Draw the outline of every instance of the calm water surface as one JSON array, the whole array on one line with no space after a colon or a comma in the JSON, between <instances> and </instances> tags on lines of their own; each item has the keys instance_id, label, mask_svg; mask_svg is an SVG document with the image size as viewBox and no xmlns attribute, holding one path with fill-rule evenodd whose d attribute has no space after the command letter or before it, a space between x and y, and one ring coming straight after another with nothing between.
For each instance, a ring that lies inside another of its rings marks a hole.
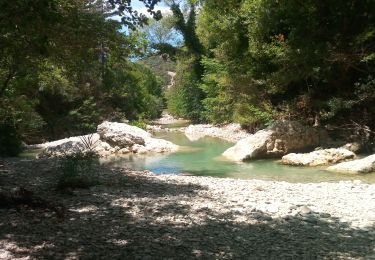
<instances>
[{"instance_id":1,"label":"calm water surface","mask_svg":"<svg viewBox=\"0 0 375 260\"><path fill-rule=\"evenodd\" d=\"M224 141L216 138L206 137L196 141L189 141L183 133L177 132L170 133L160 133L155 137L165 139L184 147L183 151L175 153L162 155L158 154L146 155L130 155L120 158L113 158L102 163L117 167L126 167L141 170L149 170L155 173L179 174L183 173L201 176L229 177L243 179L256 179L295 182L315 182L349 180L360 180L370 183L375 183L375 174L359 175L355 176L325 171L324 167L320 168L312 167L295 167L280 165L274 160L260 160L244 163L234 163L223 160L220 156L223 152L233 144Z\"/></svg>"}]
</instances>

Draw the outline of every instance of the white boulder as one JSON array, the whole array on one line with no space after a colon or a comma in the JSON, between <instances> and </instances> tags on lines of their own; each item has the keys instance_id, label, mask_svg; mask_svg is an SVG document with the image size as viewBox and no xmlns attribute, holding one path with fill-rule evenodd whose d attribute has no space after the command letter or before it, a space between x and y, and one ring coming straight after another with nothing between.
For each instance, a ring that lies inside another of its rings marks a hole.
<instances>
[{"instance_id":1,"label":"white boulder","mask_svg":"<svg viewBox=\"0 0 375 260\"><path fill-rule=\"evenodd\" d=\"M148 152L158 153L173 152L177 151L179 148L179 146L174 144L173 143L162 139L152 138L147 138L149 139L145 139L145 147Z\"/></svg>"},{"instance_id":2,"label":"white boulder","mask_svg":"<svg viewBox=\"0 0 375 260\"><path fill-rule=\"evenodd\" d=\"M240 140L250 136L251 134L242 129L239 124L230 124L218 127L219 126L214 126L210 124L198 124L196 125L190 125L186 128L184 132L187 138L191 141L195 141L206 136L221 138L230 142L236 142Z\"/></svg>"},{"instance_id":3,"label":"white boulder","mask_svg":"<svg viewBox=\"0 0 375 260\"><path fill-rule=\"evenodd\" d=\"M86 152L90 150L97 152L99 156L122 155L131 152L138 154L152 152L157 153L174 152L178 150L179 146L165 140L153 138L149 133L137 127L121 123L104 122L104 123L98 126L98 133L84 136L78 136L43 144L44 150L37 156L40 158L65 156L71 154L79 152ZM89 142L93 145L88 145Z\"/></svg>"},{"instance_id":4,"label":"white boulder","mask_svg":"<svg viewBox=\"0 0 375 260\"><path fill-rule=\"evenodd\" d=\"M355 160L347 162L343 162L336 165L331 166L326 169L329 171L340 172L356 174L365 173L375 172L375 154L370 156L369 156L362 159Z\"/></svg>"},{"instance_id":5,"label":"white boulder","mask_svg":"<svg viewBox=\"0 0 375 260\"><path fill-rule=\"evenodd\" d=\"M318 166L323 165L334 164L345 160L352 159L356 156L354 153L346 149L342 148L330 148L332 149L327 149L314 151L309 153L291 153L286 155L282 157L281 163L283 164L297 166Z\"/></svg>"},{"instance_id":6,"label":"white boulder","mask_svg":"<svg viewBox=\"0 0 375 260\"><path fill-rule=\"evenodd\" d=\"M225 151L222 155L226 158L233 161L243 161L262 158L279 158L286 154L293 152L299 152L309 150L311 150L319 145L324 139L325 141L328 137L324 131L311 127L306 126L294 121L281 120L275 122L264 130L261 130L254 134L246 138L241 140L234 146Z\"/></svg>"},{"instance_id":7,"label":"white boulder","mask_svg":"<svg viewBox=\"0 0 375 260\"><path fill-rule=\"evenodd\" d=\"M131 146L135 144L144 145L146 138L151 138L151 134L137 127L133 126L123 123L110 122L106 121L97 127L97 132L100 136L100 139L108 143L112 146L118 146L121 148L125 148Z\"/></svg>"},{"instance_id":8,"label":"white boulder","mask_svg":"<svg viewBox=\"0 0 375 260\"><path fill-rule=\"evenodd\" d=\"M88 134L90 135L72 137L50 142L45 143L40 146L44 148L41 153L38 154L37 158L59 157L69 155L75 153L82 152L86 152L90 150L90 148L96 149L97 148L102 147L102 143L98 134ZM91 143L93 147L89 147L89 143Z\"/></svg>"}]
</instances>

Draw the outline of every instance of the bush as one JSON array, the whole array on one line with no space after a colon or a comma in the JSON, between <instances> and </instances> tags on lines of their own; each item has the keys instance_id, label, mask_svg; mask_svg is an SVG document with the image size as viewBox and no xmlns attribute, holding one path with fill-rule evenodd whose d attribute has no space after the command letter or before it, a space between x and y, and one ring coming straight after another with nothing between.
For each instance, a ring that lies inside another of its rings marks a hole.
<instances>
[{"instance_id":1,"label":"bush","mask_svg":"<svg viewBox=\"0 0 375 260\"><path fill-rule=\"evenodd\" d=\"M234 121L240 124L243 128L252 129L254 130L261 129L269 125L273 122L273 119L271 114L265 111L263 111L256 107L250 104L246 103L238 103L235 105L234 112Z\"/></svg>"},{"instance_id":2,"label":"bush","mask_svg":"<svg viewBox=\"0 0 375 260\"><path fill-rule=\"evenodd\" d=\"M139 119L134 121L130 122L130 125L140 128L144 130L147 130L147 124L145 120L143 115L140 115Z\"/></svg>"},{"instance_id":3,"label":"bush","mask_svg":"<svg viewBox=\"0 0 375 260\"><path fill-rule=\"evenodd\" d=\"M60 190L68 189L69 188L74 189L79 188L84 189L98 184L98 180L95 174L99 165L98 155L90 150L89 152L77 153L65 156L62 160L60 166L60 170L62 174L59 179L56 187Z\"/></svg>"},{"instance_id":4,"label":"bush","mask_svg":"<svg viewBox=\"0 0 375 260\"><path fill-rule=\"evenodd\" d=\"M10 98L6 98L0 99L0 156L17 156L22 150L22 144L21 140L26 139L23 137L36 133L39 128L43 125L41 118L33 111L31 105L27 101L25 96L19 96L21 97Z\"/></svg>"},{"instance_id":5,"label":"bush","mask_svg":"<svg viewBox=\"0 0 375 260\"><path fill-rule=\"evenodd\" d=\"M22 145L21 138L15 126L13 125L9 122L5 121L0 123L0 156L17 156L22 150Z\"/></svg>"},{"instance_id":6,"label":"bush","mask_svg":"<svg viewBox=\"0 0 375 260\"><path fill-rule=\"evenodd\" d=\"M194 56L190 55L181 56L178 62L174 86L170 90L168 93L168 108L169 112L175 116L182 117L186 119L190 120L194 123L202 121L202 114L204 110L202 101L206 95L200 87L200 71L199 73L200 66L198 58Z\"/></svg>"}]
</instances>

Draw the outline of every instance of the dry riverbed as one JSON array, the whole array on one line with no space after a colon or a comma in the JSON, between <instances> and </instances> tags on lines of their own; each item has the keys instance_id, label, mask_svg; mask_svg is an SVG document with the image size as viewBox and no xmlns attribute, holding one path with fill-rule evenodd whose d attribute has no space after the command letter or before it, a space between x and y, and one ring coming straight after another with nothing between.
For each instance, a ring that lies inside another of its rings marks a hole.
<instances>
[{"instance_id":1,"label":"dry riverbed","mask_svg":"<svg viewBox=\"0 0 375 260\"><path fill-rule=\"evenodd\" d=\"M36 196L64 206L65 212L61 217L49 208L24 206L0 209L0 259L191 259L195 258L212 259L375 259L375 185L362 183L358 181L334 183L296 184L255 180L240 180L187 176L155 175L149 172L138 172L130 170L101 168L98 177L101 184L86 190L76 190L66 195L53 189L58 177L53 160L36 160L13 159L0 162L0 188L5 190L20 186L27 188Z\"/></svg>"}]
</instances>

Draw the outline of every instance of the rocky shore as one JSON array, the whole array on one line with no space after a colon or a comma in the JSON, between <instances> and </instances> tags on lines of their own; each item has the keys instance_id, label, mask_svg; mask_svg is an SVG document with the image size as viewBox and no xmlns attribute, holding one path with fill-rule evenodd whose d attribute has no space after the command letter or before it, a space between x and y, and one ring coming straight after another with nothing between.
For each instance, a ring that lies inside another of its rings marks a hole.
<instances>
[{"instance_id":1,"label":"rocky shore","mask_svg":"<svg viewBox=\"0 0 375 260\"><path fill-rule=\"evenodd\" d=\"M183 130L185 134L189 140L194 141L207 136L219 138L227 141L235 143L242 139L249 137L251 134L242 129L239 124L229 124L221 126L216 126L209 124L198 124L196 125L190 125Z\"/></svg>"},{"instance_id":2,"label":"rocky shore","mask_svg":"<svg viewBox=\"0 0 375 260\"><path fill-rule=\"evenodd\" d=\"M280 182L253 180L244 180L168 175L155 175L149 172L138 172L125 169L101 168L98 175L99 185L87 190L75 190L70 194L59 193L53 188L59 173L55 170L53 160L29 160L13 159L0 162L1 168L0 177L1 189L23 186L30 190L37 196L63 205L66 210L62 217L47 208L35 208L24 206L16 208L0 208L0 259L109 259L161 259L371 259L375 258L375 185L352 181L335 183L295 184Z\"/></svg>"}]
</instances>

